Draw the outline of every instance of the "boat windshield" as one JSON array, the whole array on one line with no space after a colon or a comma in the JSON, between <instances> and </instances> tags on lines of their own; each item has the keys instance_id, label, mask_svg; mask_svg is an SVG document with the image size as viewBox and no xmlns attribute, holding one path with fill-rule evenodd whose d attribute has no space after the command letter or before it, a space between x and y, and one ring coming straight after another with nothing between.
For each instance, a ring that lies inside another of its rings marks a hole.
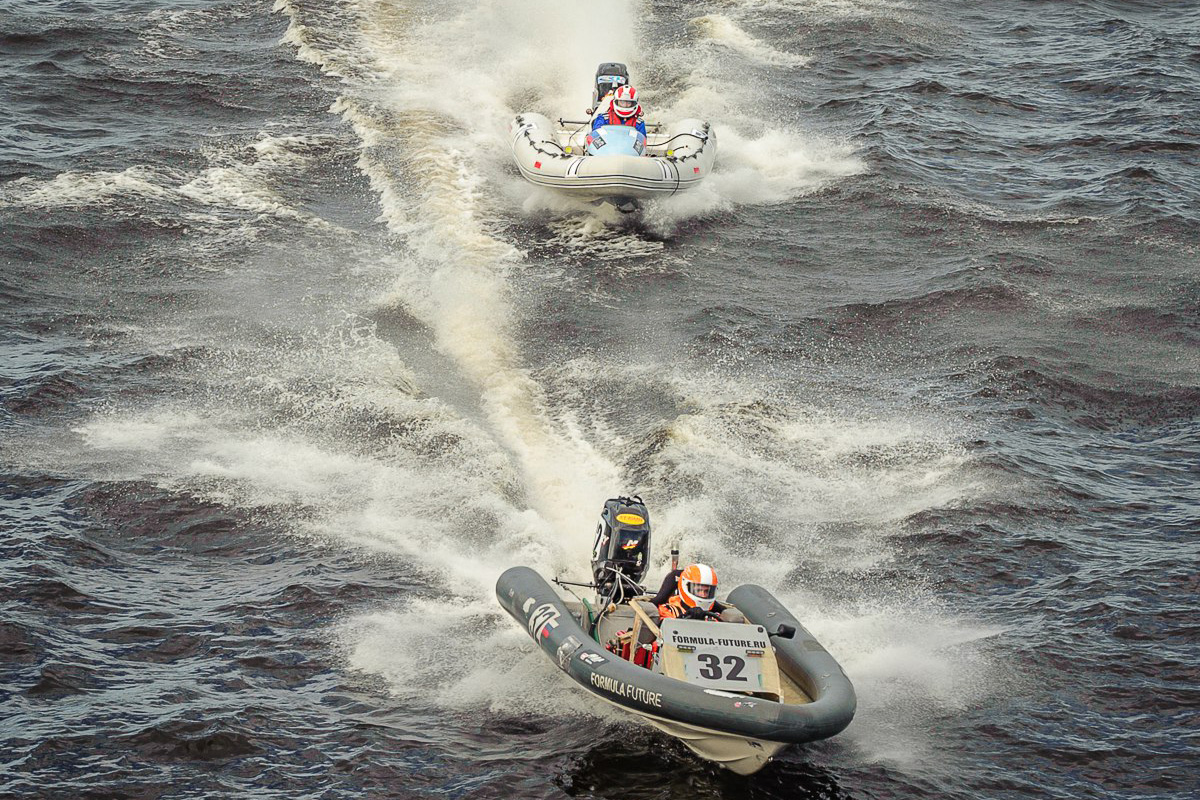
<instances>
[{"instance_id":1,"label":"boat windshield","mask_svg":"<svg viewBox=\"0 0 1200 800\"><path fill-rule=\"evenodd\" d=\"M587 152L591 155L622 155L641 156L645 153L646 137L634 127L621 125L604 125L591 132L587 146Z\"/></svg>"}]
</instances>

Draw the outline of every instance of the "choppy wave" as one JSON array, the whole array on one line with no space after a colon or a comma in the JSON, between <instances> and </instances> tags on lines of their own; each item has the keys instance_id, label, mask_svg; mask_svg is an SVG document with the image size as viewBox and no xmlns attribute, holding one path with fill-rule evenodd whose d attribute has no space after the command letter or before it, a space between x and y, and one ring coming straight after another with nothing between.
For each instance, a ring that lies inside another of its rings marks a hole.
<instances>
[{"instance_id":1,"label":"choppy wave","mask_svg":"<svg viewBox=\"0 0 1200 800\"><path fill-rule=\"evenodd\" d=\"M318 228L331 228L325 219L297 207L272 184L306 169L314 158L309 152L320 147L319 139L297 135L274 136L266 133L237 152L216 154L213 158L218 164L196 172L138 164L119 171L63 172L50 179L20 178L0 186L0 209L32 211L93 211L107 217L120 216L162 226L201 225L219 228L239 224L245 233L252 233L257 226L270 221L298 223Z\"/></svg>"}]
</instances>

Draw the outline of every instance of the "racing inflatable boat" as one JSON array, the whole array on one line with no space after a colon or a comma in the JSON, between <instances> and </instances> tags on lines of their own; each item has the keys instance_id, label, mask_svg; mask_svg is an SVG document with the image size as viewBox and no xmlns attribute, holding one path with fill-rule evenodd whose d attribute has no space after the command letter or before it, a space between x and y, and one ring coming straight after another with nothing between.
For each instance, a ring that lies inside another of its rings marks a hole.
<instances>
[{"instance_id":1,"label":"racing inflatable boat","mask_svg":"<svg viewBox=\"0 0 1200 800\"><path fill-rule=\"evenodd\" d=\"M567 600L541 576L527 567L512 567L497 582L498 600L554 663L585 690L640 717L683 742L697 754L744 776L758 771L784 746L830 738L849 726L856 708L855 690L838 663L768 591L750 583L733 589L719 619L661 618L640 584L649 555L650 519L639 497L607 500L601 516L593 559L593 583L585 584L554 581L560 586L586 586L597 590L597 601Z\"/></svg>"},{"instance_id":2,"label":"racing inflatable boat","mask_svg":"<svg viewBox=\"0 0 1200 800\"><path fill-rule=\"evenodd\" d=\"M538 113L527 112L518 115L509 125L514 159L523 177L532 183L587 199L613 198L631 200L670 195L696 187L712 170L716 156L716 136L709 123L695 119L685 119L675 123L646 125L646 135L626 125L606 125L592 130L592 120L552 120ZM614 87L627 82L627 71L621 63L600 64L597 76L597 86ZM601 90L594 90L592 114L604 99Z\"/></svg>"}]
</instances>

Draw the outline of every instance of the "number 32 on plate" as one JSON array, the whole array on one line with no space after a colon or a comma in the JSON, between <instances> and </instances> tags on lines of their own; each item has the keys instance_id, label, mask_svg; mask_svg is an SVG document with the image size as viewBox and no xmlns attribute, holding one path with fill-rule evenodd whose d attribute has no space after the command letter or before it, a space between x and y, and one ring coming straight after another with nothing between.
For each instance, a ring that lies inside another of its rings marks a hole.
<instances>
[{"instance_id":1,"label":"number 32 on plate","mask_svg":"<svg viewBox=\"0 0 1200 800\"><path fill-rule=\"evenodd\" d=\"M749 679L742 674L747 662L741 657L734 655L726 655L723 659L717 655L709 653L697 653L696 658L700 665L699 676L708 680L740 681L745 682Z\"/></svg>"}]
</instances>

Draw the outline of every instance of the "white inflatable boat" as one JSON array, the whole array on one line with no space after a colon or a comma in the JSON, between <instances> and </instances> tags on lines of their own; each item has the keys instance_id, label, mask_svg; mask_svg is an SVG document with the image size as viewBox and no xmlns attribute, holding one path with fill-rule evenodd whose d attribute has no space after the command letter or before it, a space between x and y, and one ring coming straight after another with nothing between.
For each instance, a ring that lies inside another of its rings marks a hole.
<instances>
[{"instance_id":1,"label":"white inflatable boat","mask_svg":"<svg viewBox=\"0 0 1200 800\"><path fill-rule=\"evenodd\" d=\"M532 183L562 191L587 199L607 198L638 199L671 195L696 187L712 170L716 155L716 137L709 124L695 119L686 119L671 125L648 125L646 136L625 125L608 125L592 130L590 121L553 121L538 113L522 113L509 124L514 158L523 177Z\"/></svg>"}]
</instances>

